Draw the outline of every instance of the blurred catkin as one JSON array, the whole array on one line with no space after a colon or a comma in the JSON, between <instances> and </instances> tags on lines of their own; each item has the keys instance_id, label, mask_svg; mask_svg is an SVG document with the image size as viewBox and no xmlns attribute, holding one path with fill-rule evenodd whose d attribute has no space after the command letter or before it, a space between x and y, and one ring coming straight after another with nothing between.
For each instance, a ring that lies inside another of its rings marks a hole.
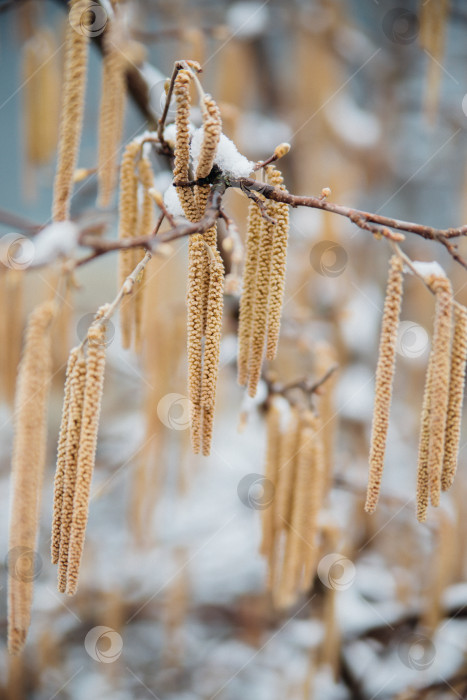
<instances>
[{"instance_id":1,"label":"blurred catkin","mask_svg":"<svg viewBox=\"0 0 467 700\"><path fill-rule=\"evenodd\" d=\"M57 142L59 105L59 91L60 79L58 67L58 53L53 34L50 30L40 27L24 45L23 52L23 91L25 103L24 115L25 123L25 150L28 163L39 165L46 163L52 156Z\"/></svg>"},{"instance_id":2,"label":"blurred catkin","mask_svg":"<svg viewBox=\"0 0 467 700\"><path fill-rule=\"evenodd\" d=\"M377 367L370 455L369 479L365 509L369 514L375 511L379 497L383 470L390 411L395 366L397 337L402 299L403 285L403 261L395 254L391 259L385 299Z\"/></svg>"},{"instance_id":3,"label":"blurred catkin","mask_svg":"<svg viewBox=\"0 0 467 700\"><path fill-rule=\"evenodd\" d=\"M143 156L138 163L138 170L140 181L140 187L142 187L142 202L138 219L138 226L137 230L138 236L146 236L151 234L154 224L154 203L153 199L149 193L154 184L154 175L149 158ZM134 329L133 338L135 351L140 353L142 340L142 318L146 276L146 268L143 272L137 287L131 296L133 296L134 316Z\"/></svg>"},{"instance_id":4,"label":"blurred catkin","mask_svg":"<svg viewBox=\"0 0 467 700\"><path fill-rule=\"evenodd\" d=\"M465 382L465 374L467 358L467 311L466 307L454 306L454 317L455 321L451 355L449 395L446 426L445 449L441 483L443 491L449 489L453 482L456 473L461 432L461 425L463 398Z\"/></svg>"},{"instance_id":5,"label":"blurred catkin","mask_svg":"<svg viewBox=\"0 0 467 700\"><path fill-rule=\"evenodd\" d=\"M125 240L136 236L137 218L137 205L138 181L135 169L135 158L141 147L137 141L133 141L126 146L121 165L120 172L119 224L119 240ZM120 309L120 319L122 338L122 345L125 349L131 346L131 335L133 323L133 307L131 295L122 301ZM138 261L138 253L135 249L119 250L118 273L118 283L121 288L126 279L132 272Z\"/></svg>"},{"instance_id":6,"label":"blurred catkin","mask_svg":"<svg viewBox=\"0 0 467 700\"><path fill-rule=\"evenodd\" d=\"M126 95L126 84L125 79L126 61L123 53L118 45L118 38L111 29L105 32L103 38L102 85L99 118L98 145L98 185L99 189L98 202L99 206L106 207L110 204L115 188L117 180L117 164L118 152L122 136Z\"/></svg>"},{"instance_id":7,"label":"blurred catkin","mask_svg":"<svg viewBox=\"0 0 467 700\"><path fill-rule=\"evenodd\" d=\"M0 321L1 337L8 338L8 342L2 344L0 351L0 368L2 385L1 390L5 399L10 406L14 406L18 365L21 354L24 310L23 305L25 273L23 270L8 269L0 272Z\"/></svg>"},{"instance_id":8,"label":"blurred catkin","mask_svg":"<svg viewBox=\"0 0 467 700\"><path fill-rule=\"evenodd\" d=\"M75 348L77 358L71 375L67 433L66 450L61 517L59 551L58 588L60 592L65 592L67 575L70 536L73 513L73 507L75 492L78 455L80 443L82 415L84 398L86 374L86 361L82 349Z\"/></svg>"},{"instance_id":9,"label":"blurred catkin","mask_svg":"<svg viewBox=\"0 0 467 700\"><path fill-rule=\"evenodd\" d=\"M450 355L452 324L452 289L448 278L441 277L435 279L432 286L436 296L436 304L432 350L431 388L430 409L428 467L430 490L430 498L432 505L439 506L441 487L441 477L443 465L450 381Z\"/></svg>"},{"instance_id":10,"label":"blurred catkin","mask_svg":"<svg viewBox=\"0 0 467 700\"><path fill-rule=\"evenodd\" d=\"M243 275L242 292L240 303L238 338L238 383L242 386L247 384L251 337L253 328L254 310L254 303L256 287L256 278L258 266L258 258L263 221L258 205L250 200L249 206L248 227L245 264Z\"/></svg>"},{"instance_id":11,"label":"blurred catkin","mask_svg":"<svg viewBox=\"0 0 467 700\"><path fill-rule=\"evenodd\" d=\"M277 531L290 528L294 485L296 472L297 457L299 448L300 428L300 423L298 410L292 406L290 417L286 428L280 442L279 451L279 464L277 476L276 499L274 514L274 530Z\"/></svg>"},{"instance_id":12,"label":"blurred catkin","mask_svg":"<svg viewBox=\"0 0 467 700\"><path fill-rule=\"evenodd\" d=\"M99 419L103 389L105 365L105 344L106 332L105 325L101 323L96 323L89 329L84 397L76 474L76 483L70 536L66 591L67 595L73 595L77 589L80 563L83 551L88 514L91 482L94 467Z\"/></svg>"},{"instance_id":13,"label":"blurred catkin","mask_svg":"<svg viewBox=\"0 0 467 700\"><path fill-rule=\"evenodd\" d=\"M223 308L224 278L224 266L220 254L211 250L212 258L209 269L209 288L206 319L206 326L203 367L201 400L203 413L203 427L202 432L203 454L209 456L211 444L213 420L216 396L217 381L219 372L219 363Z\"/></svg>"},{"instance_id":14,"label":"blurred catkin","mask_svg":"<svg viewBox=\"0 0 467 700\"><path fill-rule=\"evenodd\" d=\"M52 214L55 221L61 221L69 218L70 201L73 183L73 176L77 161L82 128L89 38L87 32L87 26L91 17L89 10L92 4L89 0L71 0L66 39L66 46L65 69L63 81L63 99L60 120L58 158L54 186Z\"/></svg>"},{"instance_id":15,"label":"blurred catkin","mask_svg":"<svg viewBox=\"0 0 467 700\"><path fill-rule=\"evenodd\" d=\"M275 491L277 488L277 478L279 466L279 460L281 437L281 427L280 423L281 415L277 402L272 399L267 411L266 420L266 447L265 470L265 480L273 486ZM262 510L262 537L260 549L261 553L267 558L269 569L269 578L271 582L273 578L272 568L274 557L274 544L275 540L274 523L274 503L270 503Z\"/></svg>"},{"instance_id":16,"label":"blurred catkin","mask_svg":"<svg viewBox=\"0 0 467 700\"><path fill-rule=\"evenodd\" d=\"M287 536L282 575L277 601L278 607L284 607L290 604L295 598L300 587L303 566L307 557L314 546L316 509L311 507L311 497L313 497L313 490L319 486L314 483L314 458L315 418L309 410L300 415L300 429L296 473L294 483L290 525Z\"/></svg>"},{"instance_id":17,"label":"blurred catkin","mask_svg":"<svg viewBox=\"0 0 467 700\"><path fill-rule=\"evenodd\" d=\"M278 344L285 284L287 251L289 224L289 213L287 204L275 203L273 215L277 223L274 232L272 252L270 288L268 319L268 328L266 354L267 360L273 360L276 356ZM280 171L271 165L267 170L269 183L284 191L283 178Z\"/></svg>"},{"instance_id":18,"label":"blurred catkin","mask_svg":"<svg viewBox=\"0 0 467 700\"><path fill-rule=\"evenodd\" d=\"M54 303L46 302L37 307L31 314L28 321L23 354L19 368L14 420L15 426L12 460L12 491L9 535L8 646L10 653L18 654L24 645L30 622L30 612L32 600L34 575L33 571L42 487L46 453L47 415L47 404L51 374L51 343L50 328L55 311ZM21 564L28 561L29 570L22 570Z\"/></svg>"}]
</instances>

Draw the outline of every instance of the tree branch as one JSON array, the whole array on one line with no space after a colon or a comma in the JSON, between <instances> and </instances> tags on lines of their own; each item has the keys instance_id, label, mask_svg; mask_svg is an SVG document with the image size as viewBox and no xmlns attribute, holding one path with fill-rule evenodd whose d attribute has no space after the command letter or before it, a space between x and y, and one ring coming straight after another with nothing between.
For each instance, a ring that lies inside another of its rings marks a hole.
<instances>
[{"instance_id":1,"label":"tree branch","mask_svg":"<svg viewBox=\"0 0 467 700\"><path fill-rule=\"evenodd\" d=\"M239 188L248 195L249 190L258 192L268 199L289 204L293 207L303 206L331 212L347 218L361 228L394 240L400 240L389 229L418 235L425 239L441 243L455 260L467 269L467 263L459 254L454 244L449 240L467 235L467 225L456 228L439 229L429 226L385 216L329 202L325 199L314 196L308 196L294 195L270 185L248 178L229 178L228 186Z\"/></svg>"}]
</instances>

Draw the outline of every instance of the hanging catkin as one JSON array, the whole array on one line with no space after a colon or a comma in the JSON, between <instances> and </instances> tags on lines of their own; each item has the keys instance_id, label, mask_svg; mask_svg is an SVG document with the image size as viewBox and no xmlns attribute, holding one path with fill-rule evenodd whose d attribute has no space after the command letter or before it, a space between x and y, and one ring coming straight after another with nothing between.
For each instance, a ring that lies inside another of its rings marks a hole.
<instances>
[{"instance_id":1,"label":"hanging catkin","mask_svg":"<svg viewBox=\"0 0 467 700\"><path fill-rule=\"evenodd\" d=\"M454 314L455 321L451 355L451 361L448 408L446 426L445 449L441 483L443 491L449 489L453 482L456 473L461 432L462 407L465 381L465 371L467 359L467 308L455 305Z\"/></svg>"},{"instance_id":2,"label":"hanging catkin","mask_svg":"<svg viewBox=\"0 0 467 700\"><path fill-rule=\"evenodd\" d=\"M429 481L428 466L429 444L430 416L431 399L432 393L431 385L432 363L432 355L431 352L426 373L422 407L418 454L417 473L417 491L416 495L417 503L417 518L419 522L425 521L429 502Z\"/></svg>"},{"instance_id":3,"label":"hanging catkin","mask_svg":"<svg viewBox=\"0 0 467 700\"><path fill-rule=\"evenodd\" d=\"M191 79L189 70L180 70L176 78L174 88L174 93L177 105L176 117L175 121L176 127L176 143L173 173L175 182L187 182L189 178L190 136L190 85ZM185 215L188 220L195 221L198 219L198 211L191 187L177 187L177 193Z\"/></svg>"},{"instance_id":4,"label":"hanging catkin","mask_svg":"<svg viewBox=\"0 0 467 700\"><path fill-rule=\"evenodd\" d=\"M214 160L222 130L222 123L219 108L210 95L205 95L202 102L203 118L203 138L195 175L196 179L207 177L210 173L213 166ZM206 332L207 309L210 280L210 263L207 252L204 257L203 270L203 281L199 292L202 296L203 314L203 333ZM208 197L210 192L210 185L197 185L194 189L195 202L198 209L198 218L202 217L205 211ZM217 239L217 227L214 223L203 235L204 240L210 247L216 247Z\"/></svg>"},{"instance_id":5,"label":"hanging catkin","mask_svg":"<svg viewBox=\"0 0 467 700\"><path fill-rule=\"evenodd\" d=\"M120 176L119 221L119 240L130 239L136 235L137 217L137 203L138 181L135 169L135 158L141 147L136 140L126 146L121 165ZM133 306L130 294L122 303L120 309L120 319L123 348L129 348L131 343L131 336L133 317ZM138 261L138 253L133 249L119 250L118 271L118 283L121 288L126 279L132 272Z\"/></svg>"},{"instance_id":6,"label":"hanging catkin","mask_svg":"<svg viewBox=\"0 0 467 700\"><path fill-rule=\"evenodd\" d=\"M432 287L436 295L436 306L432 350L431 389L430 408L428 466L430 489L430 498L432 505L439 506L441 487L441 477L443 464L445 440L446 423L449 395L450 373L450 351L452 324L452 289L448 278L438 278L433 281Z\"/></svg>"},{"instance_id":7,"label":"hanging catkin","mask_svg":"<svg viewBox=\"0 0 467 700\"><path fill-rule=\"evenodd\" d=\"M216 103L210 95L203 96L203 140L201 146L195 177L197 179L205 178L210 174L222 131L222 124L220 112ZM195 186L195 198L200 217L204 213L210 189L209 185ZM205 236L206 241L209 245L213 244Z\"/></svg>"},{"instance_id":8,"label":"hanging catkin","mask_svg":"<svg viewBox=\"0 0 467 700\"><path fill-rule=\"evenodd\" d=\"M379 498L384 461L389 419L396 354L396 345L403 290L403 261L395 254L391 259L385 299L376 376L375 395L372 430L370 456L369 479L365 509L369 513L374 512Z\"/></svg>"},{"instance_id":9,"label":"hanging catkin","mask_svg":"<svg viewBox=\"0 0 467 700\"><path fill-rule=\"evenodd\" d=\"M282 574L277 602L280 607L288 606L294 599L300 587L302 569L309 550L314 548L316 508L311 508L310 498L313 494L313 489L318 486L314 482L314 451L315 423L314 416L309 410L300 415L300 431L296 474L294 485L290 527L287 531L287 535Z\"/></svg>"},{"instance_id":10,"label":"hanging catkin","mask_svg":"<svg viewBox=\"0 0 467 700\"><path fill-rule=\"evenodd\" d=\"M66 39L66 50L63 99L60 120L58 160L54 184L53 207L53 220L60 221L68 219L74 172L76 165L82 129L89 39L86 28L90 18L91 0L71 0Z\"/></svg>"},{"instance_id":11,"label":"hanging catkin","mask_svg":"<svg viewBox=\"0 0 467 700\"><path fill-rule=\"evenodd\" d=\"M206 326L202 380L202 390L201 399L203 414L203 421L202 438L204 455L210 455L213 422L219 366L220 347L223 309L224 275L224 266L219 252L210 249L211 260L209 270L209 288L206 319Z\"/></svg>"},{"instance_id":12,"label":"hanging catkin","mask_svg":"<svg viewBox=\"0 0 467 700\"><path fill-rule=\"evenodd\" d=\"M84 396L76 475L76 483L70 537L68 563L66 593L72 596L76 591L78 582L79 570L83 550L88 513L91 481L94 467L99 419L103 388L105 364L105 325L99 322L90 327L88 334L88 346Z\"/></svg>"},{"instance_id":13,"label":"hanging catkin","mask_svg":"<svg viewBox=\"0 0 467 700\"><path fill-rule=\"evenodd\" d=\"M292 407L290 417L286 428L280 442L279 459L279 464L277 476L276 501L274 511L274 528L276 532L290 527L292 510L293 492L296 470L298 450L299 450L300 426L299 414L297 408Z\"/></svg>"},{"instance_id":14,"label":"hanging catkin","mask_svg":"<svg viewBox=\"0 0 467 700\"><path fill-rule=\"evenodd\" d=\"M248 228L245 265L243 274L242 291L240 302L240 308L238 338L238 382L242 387L247 383L250 348L254 314L254 303L256 287L256 279L258 264L258 255L260 244L263 221L258 205L250 200L249 209Z\"/></svg>"},{"instance_id":15,"label":"hanging catkin","mask_svg":"<svg viewBox=\"0 0 467 700\"><path fill-rule=\"evenodd\" d=\"M4 396L9 405L14 405L18 367L21 352L24 310L23 305L25 272L22 270L9 269L1 272L2 282L1 306L0 313L1 329L3 333L2 337L8 338L8 343L3 343L1 363L2 380Z\"/></svg>"},{"instance_id":16,"label":"hanging catkin","mask_svg":"<svg viewBox=\"0 0 467 700\"><path fill-rule=\"evenodd\" d=\"M251 345L249 361L248 393L251 397L255 396L261 374L267 330L268 306L272 250L275 225L269 221L265 221L261 231L260 245L258 255L258 263L254 302L254 312L251 335ZM275 211L274 203L268 202L267 207L268 214L273 218Z\"/></svg>"},{"instance_id":17,"label":"hanging catkin","mask_svg":"<svg viewBox=\"0 0 467 700\"><path fill-rule=\"evenodd\" d=\"M23 91L25 103L24 115L25 121L25 149L27 161L36 165L44 164L52 157L57 141L57 132L59 108L59 88L60 80L58 68L58 55L56 43L52 32L44 28L39 28L29 40L25 43L23 51Z\"/></svg>"},{"instance_id":18,"label":"hanging catkin","mask_svg":"<svg viewBox=\"0 0 467 700\"><path fill-rule=\"evenodd\" d=\"M441 73L445 40L446 26L449 14L450 0L427 0L420 3L420 44L427 54L427 76L425 106L428 118L434 122L438 106L441 81Z\"/></svg>"},{"instance_id":19,"label":"hanging catkin","mask_svg":"<svg viewBox=\"0 0 467 700\"><path fill-rule=\"evenodd\" d=\"M71 393L71 378L74 366L77 359L77 349L74 349L70 354L67 365L64 392L64 398L58 444L56 469L54 483L54 495L51 548L51 557L53 565L58 563L59 553L61 520L65 471L66 467L66 452L68 431L70 399Z\"/></svg>"},{"instance_id":20,"label":"hanging catkin","mask_svg":"<svg viewBox=\"0 0 467 700\"><path fill-rule=\"evenodd\" d=\"M145 236L150 235L153 229L154 221L154 201L148 191L154 186L154 176L150 160L146 157L142 157L138 164L138 171L140 179L140 186L143 190L142 197L142 203L138 219L138 236ZM143 306L146 275L146 268L142 274L141 278L136 289L133 294L134 316L134 329L133 338L135 351L140 353L142 339L141 334Z\"/></svg>"},{"instance_id":21,"label":"hanging catkin","mask_svg":"<svg viewBox=\"0 0 467 700\"><path fill-rule=\"evenodd\" d=\"M112 28L103 35L102 87L99 118L98 149L98 182L99 190L98 205L106 208L110 203L117 182L117 162L118 152L122 137L126 94L126 86L125 75L126 63L124 55L119 46L114 43L119 40Z\"/></svg>"},{"instance_id":22,"label":"hanging catkin","mask_svg":"<svg viewBox=\"0 0 467 700\"><path fill-rule=\"evenodd\" d=\"M55 309L53 303L45 302L36 308L30 315L26 331L25 345L18 375L15 415L15 430L12 460L12 487L8 561L9 571L8 604L8 647L11 654L18 654L24 645L30 622L30 612L32 600L34 575L33 571L46 450L47 417L47 403L51 371L51 347L50 328ZM21 567L26 562L28 569Z\"/></svg>"},{"instance_id":23,"label":"hanging catkin","mask_svg":"<svg viewBox=\"0 0 467 700\"><path fill-rule=\"evenodd\" d=\"M277 478L279 466L279 459L281 439L280 411L276 401L273 398L267 411L266 422L266 447L265 470L265 481L267 485L272 487L273 493L277 493ZM274 513L274 502L266 503L262 511L262 536L260 548L260 552L266 557L268 564L268 586L271 587L274 580L274 572L276 555L275 548L276 543Z\"/></svg>"},{"instance_id":24,"label":"hanging catkin","mask_svg":"<svg viewBox=\"0 0 467 700\"><path fill-rule=\"evenodd\" d=\"M70 535L73 515L73 507L75 492L78 455L80 442L82 414L84 397L86 374L86 361L82 349L78 347L75 351L77 358L72 371L69 402L64 475L62 505L60 523L58 584L59 592L65 592L66 588Z\"/></svg>"},{"instance_id":25,"label":"hanging catkin","mask_svg":"<svg viewBox=\"0 0 467 700\"><path fill-rule=\"evenodd\" d=\"M202 375L202 345L203 323L203 305L199 290L203 280L205 245L202 235L196 234L191 236L189 250L188 284L187 303L187 344L188 366L188 382L191 416L191 436L193 449L196 454L201 451L201 424L202 420L201 397Z\"/></svg>"},{"instance_id":26,"label":"hanging catkin","mask_svg":"<svg viewBox=\"0 0 467 700\"><path fill-rule=\"evenodd\" d=\"M277 353L285 284L287 249L289 226L289 216L288 205L283 203L275 203L273 215L277 223L275 227L272 250L268 319L268 326L266 356L267 360L273 360ZM268 182L282 190L286 191L283 185L283 178L280 172L273 165L267 169L268 175Z\"/></svg>"}]
</instances>

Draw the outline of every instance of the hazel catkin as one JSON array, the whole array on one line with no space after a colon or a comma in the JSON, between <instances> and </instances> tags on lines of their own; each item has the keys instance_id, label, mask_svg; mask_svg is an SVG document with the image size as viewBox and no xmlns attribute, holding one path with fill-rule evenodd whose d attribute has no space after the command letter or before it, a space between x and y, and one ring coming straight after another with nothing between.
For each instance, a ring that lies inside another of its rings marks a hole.
<instances>
[{"instance_id":1,"label":"hazel catkin","mask_svg":"<svg viewBox=\"0 0 467 700\"><path fill-rule=\"evenodd\" d=\"M375 394L370 453L369 479L365 509L369 513L374 512L379 498L383 468L389 420L396 355L396 346L403 290L403 261L395 254L391 259L385 299L376 374Z\"/></svg>"},{"instance_id":2,"label":"hazel catkin","mask_svg":"<svg viewBox=\"0 0 467 700\"><path fill-rule=\"evenodd\" d=\"M105 325L99 322L90 327L88 334L88 344L85 385L78 456L76 471L76 483L70 537L66 591L67 595L73 595L77 589L79 570L84 545L85 533L88 515L91 481L94 467L99 419L102 397L105 366Z\"/></svg>"},{"instance_id":3,"label":"hazel catkin","mask_svg":"<svg viewBox=\"0 0 467 700\"><path fill-rule=\"evenodd\" d=\"M441 482L443 491L449 489L453 482L456 473L461 432L462 407L465 382L465 376L467 357L467 308L456 305L454 309L454 316L455 320L451 354L451 361L449 391L449 396L446 425L445 448Z\"/></svg>"}]
</instances>

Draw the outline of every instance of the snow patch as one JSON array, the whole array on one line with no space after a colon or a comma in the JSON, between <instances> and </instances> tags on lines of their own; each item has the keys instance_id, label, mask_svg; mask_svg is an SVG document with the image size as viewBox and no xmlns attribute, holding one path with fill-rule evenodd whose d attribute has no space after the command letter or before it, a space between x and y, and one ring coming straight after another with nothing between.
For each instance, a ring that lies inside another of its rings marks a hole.
<instances>
[{"instance_id":1,"label":"snow patch","mask_svg":"<svg viewBox=\"0 0 467 700\"><path fill-rule=\"evenodd\" d=\"M60 256L65 256L71 253L77 244L79 233L79 229L78 225L70 221L65 221L61 222L55 222L44 228L34 239L34 256L33 260L35 265L42 265Z\"/></svg>"},{"instance_id":2,"label":"snow patch","mask_svg":"<svg viewBox=\"0 0 467 700\"><path fill-rule=\"evenodd\" d=\"M419 261L414 261L413 266L418 274L425 278L432 276L439 277L446 277L446 274L443 268L438 262L434 261L429 262ZM410 267L408 272L411 272Z\"/></svg>"},{"instance_id":3,"label":"snow patch","mask_svg":"<svg viewBox=\"0 0 467 700\"><path fill-rule=\"evenodd\" d=\"M223 134L221 134L214 162L222 171L234 177L247 177L255 165L239 152L235 144L227 137ZM192 139L190 151L195 171L200 154L204 133L203 126L194 132Z\"/></svg>"}]
</instances>

